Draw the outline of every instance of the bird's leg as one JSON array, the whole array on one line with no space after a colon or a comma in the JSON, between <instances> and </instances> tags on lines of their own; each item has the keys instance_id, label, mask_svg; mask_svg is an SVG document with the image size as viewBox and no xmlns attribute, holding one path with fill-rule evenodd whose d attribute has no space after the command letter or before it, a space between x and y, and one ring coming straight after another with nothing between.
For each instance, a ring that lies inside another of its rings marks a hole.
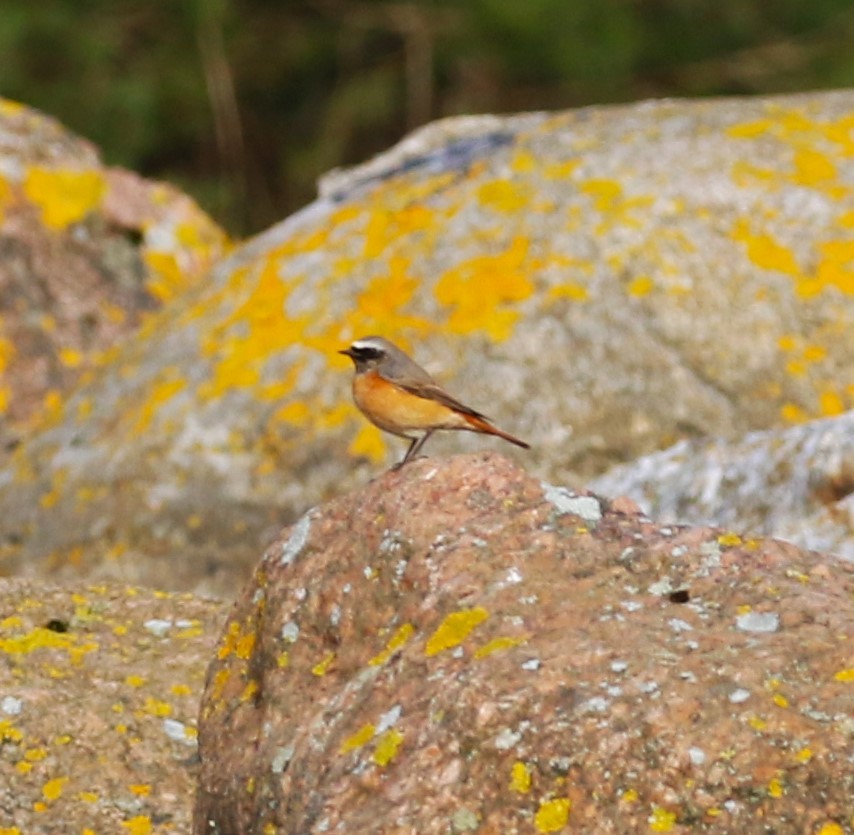
<instances>
[{"instance_id":1,"label":"bird's leg","mask_svg":"<svg viewBox=\"0 0 854 835\"><path fill-rule=\"evenodd\" d=\"M404 457L398 465L394 469L398 469L414 458L434 430L430 429L425 432L422 437L413 439Z\"/></svg>"}]
</instances>

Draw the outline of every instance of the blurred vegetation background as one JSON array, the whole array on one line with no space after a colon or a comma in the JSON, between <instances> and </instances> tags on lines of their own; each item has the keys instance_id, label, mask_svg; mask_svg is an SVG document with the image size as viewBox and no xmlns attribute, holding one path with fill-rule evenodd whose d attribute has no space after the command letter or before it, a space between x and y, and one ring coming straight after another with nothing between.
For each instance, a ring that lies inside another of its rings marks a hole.
<instances>
[{"instance_id":1,"label":"blurred vegetation background","mask_svg":"<svg viewBox=\"0 0 854 835\"><path fill-rule=\"evenodd\" d=\"M854 2L848 0L157 0L5 0L0 8L0 94L36 106L99 145L107 162L175 183L194 196L235 236L263 229L314 198L316 177L332 167L357 163L390 146L412 128L439 117L465 113L557 109L651 97L765 93L854 86Z\"/></svg>"}]
</instances>

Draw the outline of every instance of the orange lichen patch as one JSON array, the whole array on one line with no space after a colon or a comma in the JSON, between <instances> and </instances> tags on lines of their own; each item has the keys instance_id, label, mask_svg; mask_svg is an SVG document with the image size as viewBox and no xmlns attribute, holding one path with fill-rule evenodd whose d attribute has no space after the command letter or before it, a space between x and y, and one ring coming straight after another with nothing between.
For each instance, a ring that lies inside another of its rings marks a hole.
<instances>
[{"instance_id":1,"label":"orange lichen patch","mask_svg":"<svg viewBox=\"0 0 854 835\"><path fill-rule=\"evenodd\" d=\"M377 765L383 767L389 764L396 756L404 738L403 734L396 729L391 728L379 739L373 754L372 758Z\"/></svg>"},{"instance_id":2,"label":"orange lichen patch","mask_svg":"<svg viewBox=\"0 0 854 835\"><path fill-rule=\"evenodd\" d=\"M570 798L554 798L541 802L535 816L534 821L537 831L543 833L556 832L566 826L568 822L571 803Z\"/></svg>"},{"instance_id":3,"label":"orange lichen patch","mask_svg":"<svg viewBox=\"0 0 854 835\"><path fill-rule=\"evenodd\" d=\"M481 331L497 342L505 340L510 336L520 315L510 304L525 300L533 294L535 287L528 274L528 240L518 236L504 251L496 255L482 255L464 261L447 271L439 278L434 291L436 298L442 305L451 308L447 326L456 333L465 334Z\"/></svg>"},{"instance_id":4,"label":"orange lichen patch","mask_svg":"<svg viewBox=\"0 0 854 835\"><path fill-rule=\"evenodd\" d=\"M404 623L396 630L394 634L389 640L383 650L371 659L368 663L373 666L379 666L387 662L396 651L404 646L411 638L416 630L411 623Z\"/></svg>"},{"instance_id":5,"label":"orange lichen patch","mask_svg":"<svg viewBox=\"0 0 854 835\"><path fill-rule=\"evenodd\" d=\"M425 655L433 656L445 650L456 647L464 641L475 627L488 618L488 612L483 607L476 607L468 610L453 612L446 616L440 625L428 640L425 647Z\"/></svg>"},{"instance_id":6,"label":"orange lichen patch","mask_svg":"<svg viewBox=\"0 0 854 835\"><path fill-rule=\"evenodd\" d=\"M717 541L723 547L737 547L743 543L742 537L735 533L731 532L727 532L718 536Z\"/></svg>"},{"instance_id":7,"label":"orange lichen patch","mask_svg":"<svg viewBox=\"0 0 854 835\"><path fill-rule=\"evenodd\" d=\"M27 170L23 186L27 198L41 208L42 220L46 226L53 229L61 230L82 219L91 211L99 206L106 190L105 180L101 172L92 170L88 171L78 171L32 167Z\"/></svg>"}]
</instances>

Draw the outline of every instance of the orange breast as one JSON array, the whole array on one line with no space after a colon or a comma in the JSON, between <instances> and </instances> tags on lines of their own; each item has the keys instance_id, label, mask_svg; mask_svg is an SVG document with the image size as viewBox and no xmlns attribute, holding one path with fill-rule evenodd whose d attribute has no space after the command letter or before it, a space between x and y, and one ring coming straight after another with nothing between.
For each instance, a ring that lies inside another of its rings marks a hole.
<instances>
[{"instance_id":1,"label":"orange breast","mask_svg":"<svg viewBox=\"0 0 854 835\"><path fill-rule=\"evenodd\" d=\"M357 407L378 427L393 434L404 435L409 431L422 430L433 428L459 428L467 425L463 418L451 409L433 400L416 396L394 385L375 372L368 372L355 377L353 381L353 394Z\"/></svg>"}]
</instances>

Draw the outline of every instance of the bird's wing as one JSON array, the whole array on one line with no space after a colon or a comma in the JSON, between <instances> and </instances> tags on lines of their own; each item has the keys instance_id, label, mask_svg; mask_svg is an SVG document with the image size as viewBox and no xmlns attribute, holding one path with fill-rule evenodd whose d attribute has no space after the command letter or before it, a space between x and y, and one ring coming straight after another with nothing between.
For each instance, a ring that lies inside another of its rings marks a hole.
<instances>
[{"instance_id":1,"label":"bird's wing","mask_svg":"<svg viewBox=\"0 0 854 835\"><path fill-rule=\"evenodd\" d=\"M460 402L449 394L440 386L428 376L427 380L415 379L397 379L393 381L406 391L420 397L438 402L460 413L488 420L485 415Z\"/></svg>"}]
</instances>

